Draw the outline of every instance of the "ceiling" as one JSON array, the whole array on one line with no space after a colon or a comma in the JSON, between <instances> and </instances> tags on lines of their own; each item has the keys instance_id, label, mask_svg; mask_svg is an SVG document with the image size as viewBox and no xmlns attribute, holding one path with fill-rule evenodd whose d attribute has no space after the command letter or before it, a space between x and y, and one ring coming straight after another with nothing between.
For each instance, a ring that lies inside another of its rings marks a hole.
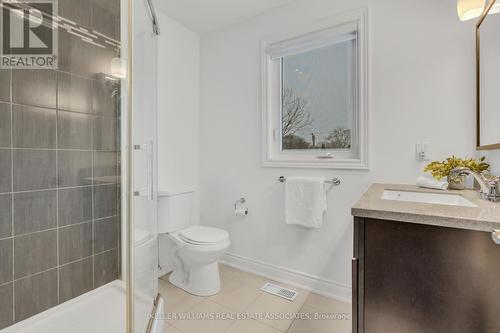
<instances>
[{"instance_id":1,"label":"ceiling","mask_svg":"<svg viewBox=\"0 0 500 333\"><path fill-rule=\"evenodd\" d=\"M294 1L295 0L156 0L154 3L157 9L170 17L194 32L201 35L209 33L249 19L266 11Z\"/></svg>"}]
</instances>

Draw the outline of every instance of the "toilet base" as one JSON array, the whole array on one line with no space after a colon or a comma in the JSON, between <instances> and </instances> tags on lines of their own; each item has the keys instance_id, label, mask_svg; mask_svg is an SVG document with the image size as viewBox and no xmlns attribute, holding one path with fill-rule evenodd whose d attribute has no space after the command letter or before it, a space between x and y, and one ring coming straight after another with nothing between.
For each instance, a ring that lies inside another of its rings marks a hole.
<instances>
[{"instance_id":1,"label":"toilet base","mask_svg":"<svg viewBox=\"0 0 500 333\"><path fill-rule=\"evenodd\" d=\"M211 296L217 294L220 290L220 279L218 263L217 261L203 265L195 266L188 268L186 273L181 270L176 268L175 267L168 280L175 286L182 289L191 294L198 296Z\"/></svg>"}]
</instances>

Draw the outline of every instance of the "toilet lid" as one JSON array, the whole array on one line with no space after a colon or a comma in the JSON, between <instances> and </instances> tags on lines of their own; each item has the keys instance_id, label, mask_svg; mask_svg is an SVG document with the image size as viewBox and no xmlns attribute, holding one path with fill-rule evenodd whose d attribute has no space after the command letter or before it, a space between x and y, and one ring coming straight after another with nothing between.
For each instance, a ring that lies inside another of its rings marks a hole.
<instances>
[{"instance_id":1,"label":"toilet lid","mask_svg":"<svg viewBox=\"0 0 500 333\"><path fill-rule=\"evenodd\" d=\"M192 226L179 232L179 236L182 240L188 243L195 244L214 244L222 242L229 238L229 234L225 230L214 228L199 226Z\"/></svg>"}]
</instances>

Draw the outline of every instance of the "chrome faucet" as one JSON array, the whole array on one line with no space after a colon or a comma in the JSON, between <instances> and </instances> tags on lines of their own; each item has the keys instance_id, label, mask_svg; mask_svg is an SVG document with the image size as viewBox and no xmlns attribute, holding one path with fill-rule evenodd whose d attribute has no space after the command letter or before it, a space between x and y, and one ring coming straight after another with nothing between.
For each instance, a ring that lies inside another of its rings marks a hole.
<instances>
[{"instance_id":1,"label":"chrome faucet","mask_svg":"<svg viewBox=\"0 0 500 333\"><path fill-rule=\"evenodd\" d=\"M500 197L499 186L500 177L492 175L487 172L482 172L479 174L465 167L458 167L451 170L450 177L460 176L465 175L472 175L479 185L480 187L479 194L481 198L490 201L495 202L500 201Z\"/></svg>"}]
</instances>

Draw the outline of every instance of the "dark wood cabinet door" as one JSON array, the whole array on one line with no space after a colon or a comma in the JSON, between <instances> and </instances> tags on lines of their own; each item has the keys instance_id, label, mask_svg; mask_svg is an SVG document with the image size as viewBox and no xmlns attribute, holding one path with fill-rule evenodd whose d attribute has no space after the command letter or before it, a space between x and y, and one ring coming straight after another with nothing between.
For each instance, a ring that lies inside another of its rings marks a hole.
<instances>
[{"instance_id":1,"label":"dark wood cabinet door","mask_svg":"<svg viewBox=\"0 0 500 333\"><path fill-rule=\"evenodd\" d=\"M363 276L356 279L363 282L363 290L358 292L362 308L360 322L361 332L369 333L500 333L500 246L493 242L489 233L451 228L378 220L364 219L363 232L362 260L357 264L362 267Z\"/></svg>"}]
</instances>

